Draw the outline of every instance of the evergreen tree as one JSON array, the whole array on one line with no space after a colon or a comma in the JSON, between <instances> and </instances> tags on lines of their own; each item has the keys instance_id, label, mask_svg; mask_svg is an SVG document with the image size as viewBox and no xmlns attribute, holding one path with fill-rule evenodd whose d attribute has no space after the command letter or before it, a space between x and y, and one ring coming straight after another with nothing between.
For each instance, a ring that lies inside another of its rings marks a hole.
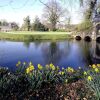
<instances>
[{"instance_id":1,"label":"evergreen tree","mask_svg":"<svg viewBox=\"0 0 100 100\"><path fill-rule=\"evenodd\" d=\"M47 31L48 30L40 21L38 17L36 17L34 23L32 25L32 30L37 31Z\"/></svg>"},{"instance_id":2,"label":"evergreen tree","mask_svg":"<svg viewBox=\"0 0 100 100\"><path fill-rule=\"evenodd\" d=\"M24 24L22 25L22 29L27 30L25 31L30 31L31 27L30 18L28 15L25 19L24 17Z\"/></svg>"}]
</instances>

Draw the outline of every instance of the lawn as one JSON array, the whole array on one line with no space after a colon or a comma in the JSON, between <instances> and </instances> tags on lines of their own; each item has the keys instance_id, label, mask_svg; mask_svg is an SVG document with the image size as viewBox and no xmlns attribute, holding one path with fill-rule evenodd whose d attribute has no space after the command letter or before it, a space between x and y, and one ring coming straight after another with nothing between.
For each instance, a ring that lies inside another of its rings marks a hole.
<instances>
[{"instance_id":1,"label":"lawn","mask_svg":"<svg viewBox=\"0 0 100 100\"><path fill-rule=\"evenodd\" d=\"M33 35L40 34L51 34L49 35L53 34L57 35L62 34L70 34L72 32L56 32L58 31L52 32L53 31L48 32L36 31L14 31L10 32L6 32L6 33L17 34L29 34L27 35L32 34L32 35L35 34Z\"/></svg>"},{"instance_id":2,"label":"lawn","mask_svg":"<svg viewBox=\"0 0 100 100\"><path fill-rule=\"evenodd\" d=\"M15 32L0 32L0 39L3 40L8 40L23 41L27 41L42 40L63 40L72 38L70 34L72 33L64 32L33 32L21 31L17 31Z\"/></svg>"}]
</instances>

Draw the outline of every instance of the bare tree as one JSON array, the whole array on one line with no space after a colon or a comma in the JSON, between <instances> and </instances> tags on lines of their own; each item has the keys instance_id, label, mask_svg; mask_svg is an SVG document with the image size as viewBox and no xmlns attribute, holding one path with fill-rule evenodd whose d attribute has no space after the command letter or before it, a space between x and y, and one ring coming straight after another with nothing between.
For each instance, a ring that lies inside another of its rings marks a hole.
<instances>
[{"instance_id":1,"label":"bare tree","mask_svg":"<svg viewBox=\"0 0 100 100\"><path fill-rule=\"evenodd\" d=\"M50 0L45 4L43 5L45 5L44 10L44 14L43 15L46 19L47 20L50 22L51 26L51 31L55 31L56 29L57 22L61 21L60 20L60 18L62 18L65 14L66 10L67 11L64 7L63 9L62 7L59 2L58 2L55 0ZM42 3L43 3L43 2L42 1Z\"/></svg>"}]
</instances>

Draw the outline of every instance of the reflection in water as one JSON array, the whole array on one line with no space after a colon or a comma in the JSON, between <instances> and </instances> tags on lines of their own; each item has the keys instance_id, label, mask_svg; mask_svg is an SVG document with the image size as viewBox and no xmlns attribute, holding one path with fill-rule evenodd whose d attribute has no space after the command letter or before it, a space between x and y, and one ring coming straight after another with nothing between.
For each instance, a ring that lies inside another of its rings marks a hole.
<instances>
[{"instance_id":1,"label":"reflection in water","mask_svg":"<svg viewBox=\"0 0 100 100\"><path fill-rule=\"evenodd\" d=\"M94 51L93 52L93 58L95 62L93 63L99 63L100 61L100 43L94 42L94 45L92 47Z\"/></svg>"},{"instance_id":2,"label":"reflection in water","mask_svg":"<svg viewBox=\"0 0 100 100\"><path fill-rule=\"evenodd\" d=\"M92 44L92 42L86 42L82 41L81 47L83 44L83 48L82 48L85 59L85 62L87 62L87 65L94 63L92 61L92 52L91 54L92 50L91 52Z\"/></svg>"},{"instance_id":3,"label":"reflection in water","mask_svg":"<svg viewBox=\"0 0 100 100\"><path fill-rule=\"evenodd\" d=\"M42 48L43 57L46 63L47 64L54 63L52 64L58 65L60 61L61 63L62 59L64 59L65 57L65 60L67 56L71 53L69 53L70 51L70 49L71 45L69 43L71 42L61 42L55 43L57 42L51 42L51 43L43 45Z\"/></svg>"},{"instance_id":4,"label":"reflection in water","mask_svg":"<svg viewBox=\"0 0 100 100\"><path fill-rule=\"evenodd\" d=\"M80 66L85 67L83 66L88 66L90 64L96 63L100 63L100 44L95 42L95 41L90 42L80 41L81 42L73 41L69 41L65 40L67 41L50 42L44 41L46 42L38 42L40 41L34 42L8 42L10 41L2 42L1 40L0 45L0 58L4 58L2 59L0 59L0 66L6 66L10 68L11 70L14 69L15 69L15 65L19 60L23 62L25 61L27 62L32 61L35 66L39 63L43 65L45 65L51 63L52 63L59 66L64 67L72 66L72 67L76 68Z\"/></svg>"},{"instance_id":5,"label":"reflection in water","mask_svg":"<svg viewBox=\"0 0 100 100\"><path fill-rule=\"evenodd\" d=\"M30 42L26 41L22 43L24 44L23 45L27 48L31 47L30 46Z\"/></svg>"},{"instance_id":6,"label":"reflection in water","mask_svg":"<svg viewBox=\"0 0 100 100\"><path fill-rule=\"evenodd\" d=\"M96 54L99 58L100 60L100 44L98 43L96 43Z\"/></svg>"},{"instance_id":7,"label":"reflection in water","mask_svg":"<svg viewBox=\"0 0 100 100\"><path fill-rule=\"evenodd\" d=\"M23 44L24 47L29 48L30 48L30 46L32 42L28 41L24 41ZM41 42L37 41L35 43L34 41L34 45L37 49L41 44Z\"/></svg>"},{"instance_id":8,"label":"reflection in water","mask_svg":"<svg viewBox=\"0 0 100 100\"><path fill-rule=\"evenodd\" d=\"M47 64L51 63L56 64L58 61L59 63L59 61L61 58L61 52L59 47L60 46L55 43L57 42L52 42L48 45L50 46L45 46L47 47L43 48L42 52L43 50L43 56L45 60L45 62L49 63Z\"/></svg>"}]
</instances>

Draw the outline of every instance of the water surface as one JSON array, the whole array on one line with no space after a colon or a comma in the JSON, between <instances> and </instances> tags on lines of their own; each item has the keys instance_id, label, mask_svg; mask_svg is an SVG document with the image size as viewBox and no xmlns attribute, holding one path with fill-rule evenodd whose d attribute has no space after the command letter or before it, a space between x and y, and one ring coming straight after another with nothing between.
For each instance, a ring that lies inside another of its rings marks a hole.
<instances>
[{"instance_id":1,"label":"water surface","mask_svg":"<svg viewBox=\"0 0 100 100\"><path fill-rule=\"evenodd\" d=\"M15 70L15 65L18 61L25 62L23 61L28 62L32 61L35 67L37 64L41 64L44 65L52 63L57 66L63 67L67 67L70 66L74 68L78 68L80 65L81 67L88 66L90 64L96 63L100 63L100 44L95 42L96 41L91 42L79 41L72 40L72 41L65 40L67 41L47 41L37 42L39 41L33 42L18 42L4 41L0 41L0 66L7 67L11 70Z\"/></svg>"}]
</instances>

